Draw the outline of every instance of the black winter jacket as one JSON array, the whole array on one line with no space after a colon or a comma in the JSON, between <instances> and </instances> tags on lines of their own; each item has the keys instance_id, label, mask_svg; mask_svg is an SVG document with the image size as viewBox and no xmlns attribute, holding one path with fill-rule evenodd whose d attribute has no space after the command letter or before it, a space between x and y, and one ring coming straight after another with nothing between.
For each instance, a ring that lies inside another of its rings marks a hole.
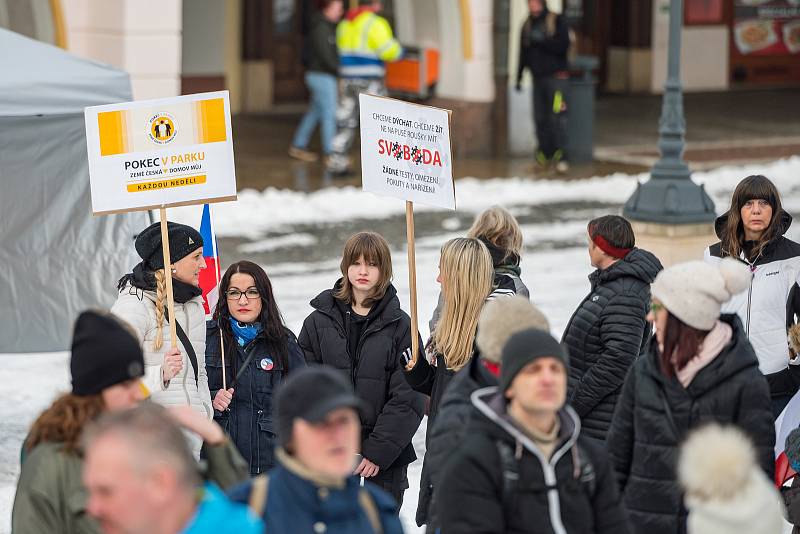
<instances>
[{"instance_id":1,"label":"black winter jacket","mask_svg":"<svg viewBox=\"0 0 800 534\"><path fill-rule=\"evenodd\" d=\"M282 368L280 361L273 355L273 351L263 332L245 347L225 345L227 387L234 387L234 396L226 412L215 411L214 418L228 433L239 451L248 463L252 477L273 468L276 430L272 413L272 400L275 389L287 375L287 370ZM207 321L205 361L211 397L213 399L222 387L222 361L220 349L220 332L216 321ZM303 354L293 333L287 329L288 343L288 372L306 366ZM273 368L268 370L261 363L266 357L272 361ZM246 367L241 367L251 353L252 357ZM240 375L234 384L235 377L240 371Z\"/></svg>"},{"instance_id":2,"label":"black winter jacket","mask_svg":"<svg viewBox=\"0 0 800 534\"><path fill-rule=\"evenodd\" d=\"M440 514L443 534L555 534L626 534L629 530L607 455L597 445L579 440L580 426L578 417L567 407L559 411L560 425L559 441L551 457L547 460L532 440L513 423L506 412L506 401L494 386L473 392L472 401L477 411L462 443L444 469L437 492L438 510ZM496 441L507 444L516 460L518 480L505 485L503 463Z\"/></svg>"},{"instance_id":3,"label":"black winter jacket","mask_svg":"<svg viewBox=\"0 0 800 534\"><path fill-rule=\"evenodd\" d=\"M439 483L443 466L462 442L466 434L466 428L474 410L470 397L474 391L491 386L497 386L498 380L482 365L480 357L473 357L468 364L454 375L443 395L436 420L426 437L427 446L422 468L420 492L416 516L417 526L427 525L427 532L434 532L440 525L439 517L436 508L434 489Z\"/></svg>"},{"instance_id":4,"label":"black winter jacket","mask_svg":"<svg viewBox=\"0 0 800 534\"><path fill-rule=\"evenodd\" d=\"M446 367L444 356L434 350L432 353L420 357L414 367L409 371L405 370L405 378L408 384L416 391L429 397L427 414L428 418L426 430L426 443L435 418L438 412L438 408L447 386L456 372ZM431 364L428 358L437 363Z\"/></svg>"},{"instance_id":5,"label":"black winter jacket","mask_svg":"<svg viewBox=\"0 0 800 534\"><path fill-rule=\"evenodd\" d=\"M566 71L568 67L567 54L570 44L569 31L564 17L550 12L546 7L538 17L529 16L524 23L520 33L520 43L517 76L517 85L521 82L522 75L526 68L530 70L533 77L551 76L560 71Z\"/></svg>"},{"instance_id":6,"label":"black winter jacket","mask_svg":"<svg viewBox=\"0 0 800 534\"><path fill-rule=\"evenodd\" d=\"M663 267L654 255L642 249L633 249L626 257L604 270L597 270L590 275L591 290L574 313L565 331L562 341L568 348L570 358L568 402L581 418L583 435L604 440L609 429L617 400L629 368L644 348L652 332L646 317L650 303L650 285Z\"/></svg>"},{"instance_id":7,"label":"black winter jacket","mask_svg":"<svg viewBox=\"0 0 800 534\"><path fill-rule=\"evenodd\" d=\"M309 364L324 364L341 370L353 384L357 395L369 406L371 413L362 415L362 455L384 471L393 466L405 466L417 458L411 441L424 415L424 398L413 391L403 377L402 353L411 346L410 319L401 309L395 288L390 285L381 301L374 305L361 336L360 347L353 355L348 350L349 317L336 302L334 293L338 286L338 281L336 286L319 294L310 304L315 310L306 318L299 337L299 343Z\"/></svg>"},{"instance_id":8,"label":"black winter jacket","mask_svg":"<svg viewBox=\"0 0 800 534\"><path fill-rule=\"evenodd\" d=\"M310 31L304 44L303 55L307 70L313 72L320 72L334 76L338 75L339 59L336 41L336 32L337 24L328 20L320 14L315 14L313 18Z\"/></svg>"},{"instance_id":9,"label":"black winter jacket","mask_svg":"<svg viewBox=\"0 0 800 534\"><path fill-rule=\"evenodd\" d=\"M690 430L708 422L737 425L751 438L756 448L758 462L770 479L774 476L774 455L775 433L768 387L765 379L758 369L758 362L737 315L724 314L719 318L733 327L733 338L718 356L698 373L686 390L676 378L667 379L660 370L655 338L651 341L647 354L638 359L625 381L608 438L608 445L625 505L635 532L641 534L677 534L685 531L686 512L682 504L682 494L676 473L680 445Z\"/></svg>"}]
</instances>

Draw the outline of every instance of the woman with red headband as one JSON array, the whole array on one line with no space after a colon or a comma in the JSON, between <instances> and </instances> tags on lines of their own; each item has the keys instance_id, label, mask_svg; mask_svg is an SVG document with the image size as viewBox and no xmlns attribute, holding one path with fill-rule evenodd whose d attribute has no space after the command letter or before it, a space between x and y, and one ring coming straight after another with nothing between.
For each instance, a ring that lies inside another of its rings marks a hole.
<instances>
[{"instance_id":1,"label":"woman with red headband","mask_svg":"<svg viewBox=\"0 0 800 534\"><path fill-rule=\"evenodd\" d=\"M570 358L570 372L568 387L570 405L575 409L582 421L582 436L604 441L612 420L616 402L629 369L649 338L651 332L646 319L650 303L650 285L663 267L657 258L649 252L635 247L635 237L630 223L621 216L608 215L592 220L588 226L588 249L591 265L597 269L589 276L591 291L583 300L569 322L561 341L568 347Z\"/></svg>"}]
</instances>

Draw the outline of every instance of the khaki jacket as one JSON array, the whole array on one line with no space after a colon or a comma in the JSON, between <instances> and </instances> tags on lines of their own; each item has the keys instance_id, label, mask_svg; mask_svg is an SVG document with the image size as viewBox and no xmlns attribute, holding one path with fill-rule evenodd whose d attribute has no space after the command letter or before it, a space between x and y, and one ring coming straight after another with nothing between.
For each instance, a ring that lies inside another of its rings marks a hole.
<instances>
[{"instance_id":1,"label":"khaki jacket","mask_svg":"<svg viewBox=\"0 0 800 534\"><path fill-rule=\"evenodd\" d=\"M46 442L38 445L26 455L21 470L12 512L12 534L39 534L48 533L71 534L100 534L100 527L86 512L88 493L81 481L82 458L76 454L65 452L61 443ZM249 471L247 464L230 441L226 440L223 444L211 447L206 446L207 468L203 469L205 478L226 489L247 479Z\"/></svg>"}]
</instances>

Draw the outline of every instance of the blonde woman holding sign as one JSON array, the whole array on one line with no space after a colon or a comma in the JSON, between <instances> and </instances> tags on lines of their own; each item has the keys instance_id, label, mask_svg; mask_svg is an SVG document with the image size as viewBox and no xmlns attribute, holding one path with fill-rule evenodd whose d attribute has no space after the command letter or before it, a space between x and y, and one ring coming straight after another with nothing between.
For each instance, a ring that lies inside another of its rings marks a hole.
<instances>
[{"instance_id":1,"label":"blonde woman holding sign","mask_svg":"<svg viewBox=\"0 0 800 534\"><path fill-rule=\"evenodd\" d=\"M204 359L206 338L205 314L199 284L199 271L206 267L202 252L203 242L201 234L192 227L172 222L167 222L171 265L166 267L162 250L160 223L154 223L137 236L135 247L142 260L132 271L121 278L118 285L120 293L111 311L132 325L144 350L145 368L144 383L152 393L152 400L166 406L188 405L211 420L213 414ZM172 280L175 318L168 316L166 283L167 269ZM169 321L175 321L179 344L177 348L170 348ZM198 459L202 442L192 435L191 444L195 455Z\"/></svg>"}]
</instances>

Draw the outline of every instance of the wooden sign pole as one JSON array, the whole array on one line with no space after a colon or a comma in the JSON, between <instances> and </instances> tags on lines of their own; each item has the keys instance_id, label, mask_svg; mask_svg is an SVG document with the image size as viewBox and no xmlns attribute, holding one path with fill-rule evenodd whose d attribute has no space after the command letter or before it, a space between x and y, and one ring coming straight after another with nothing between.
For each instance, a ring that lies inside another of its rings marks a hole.
<instances>
[{"instance_id":1,"label":"wooden sign pole","mask_svg":"<svg viewBox=\"0 0 800 534\"><path fill-rule=\"evenodd\" d=\"M413 202L406 200L406 217L407 233L408 255L409 277L410 302L411 310L411 331L412 351L411 360L408 367L412 367L416 364L419 351L418 316L417 315L417 299L415 249Z\"/></svg>"},{"instance_id":2,"label":"wooden sign pole","mask_svg":"<svg viewBox=\"0 0 800 534\"><path fill-rule=\"evenodd\" d=\"M164 260L164 270L167 293L167 302L169 317L169 326L171 345L172 350L177 348L177 338L175 322L174 304L171 267L168 233L166 208L162 206L160 209L160 224L162 243L162 249Z\"/></svg>"}]
</instances>

